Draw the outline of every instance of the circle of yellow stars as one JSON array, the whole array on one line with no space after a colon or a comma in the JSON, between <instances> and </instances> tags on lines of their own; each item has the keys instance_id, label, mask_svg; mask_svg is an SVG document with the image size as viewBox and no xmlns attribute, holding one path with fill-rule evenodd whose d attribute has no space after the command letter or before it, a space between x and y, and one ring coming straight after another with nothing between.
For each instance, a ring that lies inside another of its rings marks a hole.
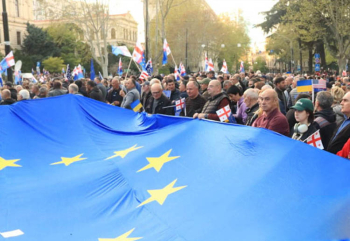
<instances>
[{"instance_id":1,"label":"circle of yellow stars","mask_svg":"<svg viewBox=\"0 0 350 241\"><path fill-rule=\"evenodd\" d=\"M163 188L162 189L148 190L147 191L151 196L136 207L138 208L154 201L158 202L161 205L163 205L169 195L176 192L188 186L173 187L177 183L177 178ZM180 157L181 156L170 156L172 148L159 157L146 157L148 164L136 172L141 172L153 168L159 173L165 163L172 161ZM85 155L83 153L73 157L61 157L61 161L52 163L49 165L55 165L64 164L65 166L69 166L73 163L88 159L81 156ZM138 240L143 238L141 237L133 238L129 237L135 229L135 228L115 238L99 238L98 241L133 241ZM124 150L115 151L113 155L104 160L109 160L118 157L124 158L130 153L144 147L135 145L131 147ZM21 160L19 159L7 160L1 157L0 158L0 171L8 167L23 167L15 163Z\"/></svg>"}]
</instances>

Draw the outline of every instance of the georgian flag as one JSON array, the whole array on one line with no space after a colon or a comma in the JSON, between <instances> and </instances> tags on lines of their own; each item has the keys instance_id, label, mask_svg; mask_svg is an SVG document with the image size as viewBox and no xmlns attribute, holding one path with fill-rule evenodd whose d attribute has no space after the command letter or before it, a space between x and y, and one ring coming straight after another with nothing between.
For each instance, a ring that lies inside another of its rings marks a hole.
<instances>
[{"instance_id":1,"label":"georgian flag","mask_svg":"<svg viewBox=\"0 0 350 241\"><path fill-rule=\"evenodd\" d=\"M182 98L180 99L176 101L175 100L176 110L181 110L185 108L185 98Z\"/></svg>"},{"instance_id":2,"label":"georgian flag","mask_svg":"<svg viewBox=\"0 0 350 241\"><path fill-rule=\"evenodd\" d=\"M168 60L167 56L172 53L171 52L169 45L166 40L167 39L164 39L163 50L163 59L162 63L163 65L167 64L167 58Z\"/></svg>"},{"instance_id":3,"label":"georgian flag","mask_svg":"<svg viewBox=\"0 0 350 241\"><path fill-rule=\"evenodd\" d=\"M132 57L136 63L137 62L139 65L142 62L143 58L143 52L144 54L143 48L140 42L137 42L135 47L134 50Z\"/></svg>"},{"instance_id":4,"label":"georgian flag","mask_svg":"<svg viewBox=\"0 0 350 241\"><path fill-rule=\"evenodd\" d=\"M211 58L210 57L208 64L208 68L207 72L212 71L214 71L214 65Z\"/></svg>"},{"instance_id":5,"label":"georgian flag","mask_svg":"<svg viewBox=\"0 0 350 241\"><path fill-rule=\"evenodd\" d=\"M15 61L12 50L0 63L0 71L3 72L7 69L15 65Z\"/></svg>"},{"instance_id":6,"label":"georgian flag","mask_svg":"<svg viewBox=\"0 0 350 241\"><path fill-rule=\"evenodd\" d=\"M227 64L225 60L223 60L223 66L222 64L221 72L225 73L229 73L228 72Z\"/></svg>"},{"instance_id":7,"label":"georgian flag","mask_svg":"<svg viewBox=\"0 0 350 241\"><path fill-rule=\"evenodd\" d=\"M174 73L175 77L175 78L178 82L180 79L180 75L179 74L177 65L175 65Z\"/></svg>"},{"instance_id":8,"label":"georgian flag","mask_svg":"<svg viewBox=\"0 0 350 241\"><path fill-rule=\"evenodd\" d=\"M320 134L320 131L318 130L306 139L307 144L308 144L322 150L324 149Z\"/></svg>"}]
</instances>

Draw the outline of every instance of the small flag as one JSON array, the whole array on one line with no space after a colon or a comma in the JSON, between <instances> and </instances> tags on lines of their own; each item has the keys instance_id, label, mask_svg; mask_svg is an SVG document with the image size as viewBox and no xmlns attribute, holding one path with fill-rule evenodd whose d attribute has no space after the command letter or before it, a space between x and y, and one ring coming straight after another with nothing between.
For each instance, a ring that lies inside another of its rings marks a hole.
<instances>
[{"instance_id":1,"label":"small flag","mask_svg":"<svg viewBox=\"0 0 350 241\"><path fill-rule=\"evenodd\" d=\"M312 146L319 148L317 149L321 149L323 150L324 148L322 143L320 134L320 130L317 130L317 131L306 139L307 144L308 144Z\"/></svg>"},{"instance_id":2,"label":"small flag","mask_svg":"<svg viewBox=\"0 0 350 241\"><path fill-rule=\"evenodd\" d=\"M244 67L244 63L245 62L241 61L240 68L240 73L244 73L245 71Z\"/></svg>"},{"instance_id":3,"label":"small flag","mask_svg":"<svg viewBox=\"0 0 350 241\"><path fill-rule=\"evenodd\" d=\"M142 71L141 75L140 75L139 79L142 79L143 80L148 78L149 76L147 72L148 71Z\"/></svg>"},{"instance_id":4,"label":"small flag","mask_svg":"<svg viewBox=\"0 0 350 241\"><path fill-rule=\"evenodd\" d=\"M81 65L79 64L77 68L77 76L78 80L84 78L84 76Z\"/></svg>"},{"instance_id":5,"label":"small flag","mask_svg":"<svg viewBox=\"0 0 350 241\"><path fill-rule=\"evenodd\" d=\"M225 60L223 60L223 64L221 70L222 73L228 73L228 71L227 64Z\"/></svg>"},{"instance_id":6,"label":"small flag","mask_svg":"<svg viewBox=\"0 0 350 241\"><path fill-rule=\"evenodd\" d=\"M143 48L141 44L142 43L137 42L135 47L134 50L132 57L133 57L134 61L140 64L142 62L143 58L143 52L144 54Z\"/></svg>"},{"instance_id":7,"label":"small flag","mask_svg":"<svg viewBox=\"0 0 350 241\"><path fill-rule=\"evenodd\" d=\"M143 51L142 58L142 59L140 63L139 63L141 66L143 71L146 71L146 68L145 55Z\"/></svg>"},{"instance_id":8,"label":"small flag","mask_svg":"<svg viewBox=\"0 0 350 241\"><path fill-rule=\"evenodd\" d=\"M65 70L66 69L62 68L62 73L65 74Z\"/></svg>"},{"instance_id":9,"label":"small flag","mask_svg":"<svg viewBox=\"0 0 350 241\"><path fill-rule=\"evenodd\" d=\"M21 79L21 71L19 70L20 71L15 71L15 83L18 84L20 83Z\"/></svg>"},{"instance_id":10,"label":"small flag","mask_svg":"<svg viewBox=\"0 0 350 241\"><path fill-rule=\"evenodd\" d=\"M207 72L208 72L208 58L206 52L205 55L205 64L204 71Z\"/></svg>"},{"instance_id":11,"label":"small flag","mask_svg":"<svg viewBox=\"0 0 350 241\"><path fill-rule=\"evenodd\" d=\"M297 92L307 92L312 91L313 87L312 86L312 80L301 80L297 81Z\"/></svg>"},{"instance_id":12,"label":"small flag","mask_svg":"<svg viewBox=\"0 0 350 241\"><path fill-rule=\"evenodd\" d=\"M130 52L126 46L112 46L112 53L117 56L120 55L126 56L128 57L132 57Z\"/></svg>"},{"instance_id":13,"label":"small flag","mask_svg":"<svg viewBox=\"0 0 350 241\"><path fill-rule=\"evenodd\" d=\"M211 58L210 58L208 62L208 68L207 72L212 71L214 71L214 65Z\"/></svg>"},{"instance_id":14,"label":"small flag","mask_svg":"<svg viewBox=\"0 0 350 241\"><path fill-rule=\"evenodd\" d=\"M185 108L185 98L182 98L176 101L175 102L175 106L176 110L181 110Z\"/></svg>"},{"instance_id":15,"label":"small flag","mask_svg":"<svg viewBox=\"0 0 350 241\"><path fill-rule=\"evenodd\" d=\"M182 63L182 61L179 66L179 71L181 76L185 76L186 75L186 71L185 67Z\"/></svg>"},{"instance_id":16,"label":"small flag","mask_svg":"<svg viewBox=\"0 0 350 241\"><path fill-rule=\"evenodd\" d=\"M171 91L169 90L163 90L163 94L168 98L170 99L171 93Z\"/></svg>"},{"instance_id":17,"label":"small flag","mask_svg":"<svg viewBox=\"0 0 350 241\"><path fill-rule=\"evenodd\" d=\"M102 82L103 78L103 74L102 76L101 72L99 72L99 78Z\"/></svg>"},{"instance_id":18,"label":"small flag","mask_svg":"<svg viewBox=\"0 0 350 241\"><path fill-rule=\"evenodd\" d=\"M179 74L177 65L175 65L174 73L175 77L175 78L178 82L180 79L180 75Z\"/></svg>"},{"instance_id":19,"label":"small flag","mask_svg":"<svg viewBox=\"0 0 350 241\"><path fill-rule=\"evenodd\" d=\"M221 122L233 123L237 123L236 122L233 116L232 115L231 110L229 105L228 105L223 108L222 108L217 111L216 112Z\"/></svg>"},{"instance_id":20,"label":"small flag","mask_svg":"<svg viewBox=\"0 0 350 241\"><path fill-rule=\"evenodd\" d=\"M163 50L163 59L162 63L163 65L167 64L168 55L172 53L171 52L169 45L166 40L167 39L164 39Z\"/></svg>"},{"instance_id":21,"label":"small flag","mask_svg":"<svg viewBox=\"0 0 350 241\"><path fill-rule=\"evenodd\" d=\"M145 68L149 76L151 76L153 72L152 60L150 59L147 63Z\"/></svg>"},{"instance_id":22,"label":"small flag","mask_svg":"<svg viewBox=\"0 0 350 241\"><path fill-rule=\"evenodd\" d=\"M0 71L4 72L7 69L15 65L15 61L12 50L0 63Z\"/></svg>"},{"instance_id":23,"label":"small flag","mask_svg":"<svg viewBox=\"0 0 350 241\"><path fill-rule=\"evenodd\" d=\"M316 79L312 80L313 82L313 88L315 93L326 90L326 80L322 79Z\"/></svg>"},{"instance_id":24,"label":"small flag","mask_svg":"<svg viewBox=\"0 0 350 241\"><path fill-rule=\"evenodd\" d=\"M123 73L122 64L121 58L119 58L118 72L118 74L120 77Z\"/></svg>"},{"instance_id":25,"label":"small flag","mask_svg":"<svg viewBox=\"0 0 350 241\"><path fill-rule=\"evenodd\" d=\"M93 60L91 57L91 62L90 75L90 79L93 80L95 79L95 72L94 67Z\"/></svg>"},{"instance_id":26,"label":"small flag","mask_svg":"<svg viewBox=\"0 0 350 241\"><path fill-rule=\"evenodd\" d=\"M142 107L142 105L139 99L137 100L130 104L130 105L134 112L139 112L139 111Z\"/></svg>"}]
</instances>

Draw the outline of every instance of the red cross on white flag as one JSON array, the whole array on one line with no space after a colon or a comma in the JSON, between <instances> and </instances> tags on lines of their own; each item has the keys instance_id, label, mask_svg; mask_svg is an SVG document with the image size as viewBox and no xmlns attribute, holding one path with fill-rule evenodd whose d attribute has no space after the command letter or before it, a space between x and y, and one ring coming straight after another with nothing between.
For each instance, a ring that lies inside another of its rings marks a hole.
<instances>
[{"instance_id":1,"label":"red cross on white flag","mask_svg":"<svg viewBox=\"0 0 350 241\"><path fill-rule=\"evenodd\" d=\"M319 149L324 149L321 139L320 133L318 129L315 133L308 137L306 141L307 143L308 144L318 148Z\"/></svg>"},{"instance_id":2,"label":"red cross on white flag","mask_svg":"<svg viewBox=\"0 0 350 241\"><path fill-rule=\"evenodd\" d=\"M220 109L217 111L216 112L221 122L229 122L229 118L231 115L231 110L229 105L225 106L224 108Z\"/></svg>"},{"instance_id":3,"label":"red cross on white flag","mask_svg":"<svg viewBox=\"0 0 350 241\"><path fill-rule=\"evenodd\" d=\"M184 108L185 102L185 98L182 98L182 99L175 101L176 106L176 110L179 110Z\"/></svg>"}]
</instances>

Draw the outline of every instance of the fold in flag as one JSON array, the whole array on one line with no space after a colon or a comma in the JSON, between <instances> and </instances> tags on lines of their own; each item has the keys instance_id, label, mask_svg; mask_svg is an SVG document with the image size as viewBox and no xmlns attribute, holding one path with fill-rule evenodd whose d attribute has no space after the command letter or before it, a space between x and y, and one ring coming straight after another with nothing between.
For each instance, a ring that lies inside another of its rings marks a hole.
<instances>
[{"instance_id":1,"label":"fold in flag","mask_svg":"<svg viewBox=\"0 0 350 241\"><path fill-rule=\"evenodd\" d=\"M7 69L15 65L15 61L12 50L0 63L0 71L3 72Z\"/></svg>"},{"instance_id":2,"label":"fold in flag","mask_svg":"<svg viewBox=\"0 0 350 241\"><path fill-rule=\"evenodd\" d=\"M307 92L312 91L313 87L312 86L312 80L301 80L297 81L297 92Z\"/></svg>"},{"instance_id":3,"label":"fold in flag","mask_svg":"<svg viewBox=\"0 0 350 241\"><path fill-rule=\"evenodd\" d=\"M119 58L118 71L118 75L121 76L122 76L123 73L122 64L121 58Z\"/></svg>"},{"instance_id":4,"label":"fold in flag","mask_svg":"<svg viewBox=\"0 0 350 241\"><path fill-rule=\"evenodd\" d=\"M137 100L130 104L130 105L134 112L139 112L139 111L142 107L142 105L139 99Z\"/></svg>"},{"instance_id":5,"label":"fold in flag","mask_svg":"<svg viewBox=\"0 0 350 241\"><path fill-rule=\"evenodd\" d=\"M207 72L212 71L214 71L214 65L211 58L210 58L208 62L208 67Z\"/></svg>"},{"instance_id":6,"label":"fold in flag","mask_svg":"<svg viewBox=\"0 0 350 241\"><path fill-rule=\"evenodd\" d=\"M244 67L244 63L245 62L241 61L240 68L240 73L244 73L245 71Z\"/></svg>"},{"instance_id":7,"label":"fold in flag","mask_svg":"<svg viewBox=\"0 0 350 241\"><path fill-rule=\"evenodd\" d=\"M128 57L132 57L130 52L126 46L112 46L112 53L117 56L120 55L126 56Z\"/></svg>"},{"instance_id":8,"label":"fold in flag","mask_svg":"<svg viewBox=\"0 0 350 241\"><path fill-rule=\"evenodd\" d=\"M223 60L223 64L221 70L222 73L228 73L228 71L227 64L225 60Z\"/></svg>"},{"instance_id":9,"label":"fold in flag","mask_svg":"<svg viewBox=\"0 0 350 241\"><path fill-rule=\"evenodd\" d=\"M164 39L163 50L163 58L162 63L163 65L167 64L168 57L167 56L172 53L171 52L169 45L166 40L167 39Z\"/></svg>"},{"instance_id":10,"label":"fold in flag","mask_svg":"<svg viewBox=\"0 0 350 241\"><path fill-rule=\"evenodd\" d=\"M322 149L323 151L324 147L321 139L320 132L320 130L318 130L306 139L307 144L308 144L315 147L319 149Z\"/></svg>"},{"instance_id":11,"label":"fold in flag","mask_svg":"<svg viewBox=\"0 0 350 241\"><path fill-rule=\"evenodd\" d=\"M266 129L240 125L230 125L212 121L134 112L77 95L62 95L57 97L21 101L14 104L0 107L1 137L9 137L0 143L0 240L47 241L105 241L109 240L174 241L220 241L224 240L285 241L330 241L350 238L350 231L348 222L350 197L350 166L347 160ZM38 143L45 143L45 148L41 148L38 156ZM36 141L22 141L23 132L27 139ZM16 237L4 238L3 233Z\"/></svg>"},{"instance_id":12,"label":"fold in flag","mask_svg":"<svg viewBox=\"0 0 350 241\"><path fill-rule=\"evenodd\" d=\"M134 50L132 57L135 62L139 64L141 63L143 59L143 55L144 53L143 48L140 42L137 42L135 47Z\"/></svg>"},{"instance_id":13,"label":"fold in flag","mask_svg":"<svg viewBox=\"0 0 350 241\"><path fill-rule=\"evenodd\" d=\"M0 87L3 87L3 82L1 74L0 77Z\"/></svg>"},{"instance_id":14,"label":"fold in flag","mask_svg":"<svg viewBox=\"0 0 350 241\"><path fill-rule=\"evenodd\" d=\"M222 108L217 111L216 112L221 122L234 123L236 123L236 120L235 122L233 115L232 117L232 113L229 105L228 105L223 108Z\"/></svg>"}]
</instances>

